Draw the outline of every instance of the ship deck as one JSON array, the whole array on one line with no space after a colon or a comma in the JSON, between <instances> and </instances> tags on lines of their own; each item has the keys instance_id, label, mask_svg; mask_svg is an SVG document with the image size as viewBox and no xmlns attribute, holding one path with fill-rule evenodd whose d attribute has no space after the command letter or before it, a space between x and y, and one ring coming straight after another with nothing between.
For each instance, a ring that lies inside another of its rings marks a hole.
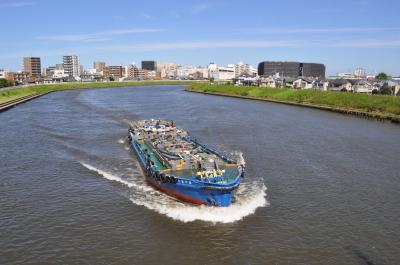
<instances>
[{"instance_id":1,"label":"ship deck","mask_svg":"<svg viewBox=\"0 0 400 265\"><path fill-rule=\"evenodd\" d=\"M141 147L141 149L147 149L150 156L151 161L154 162L155 166L162 172L168 173L177 177L182 178L191 179L193 176L193 170L184 169L180 170L174 170L161 162L155 152L152 146L142 139L138 139L137 141ZM225 164L225 168L226 172L224 179L217 183L223 184L228 183L235 180L237 176L237 164ZM204 153L204 157L208 154ZM201 156L201 152L199 155Z\"/></svg>"},{"instance_id":2,"label":"ship deck","mask_svg":"<svg viewBox=\"0 0 400 265\"><path fill-rule=\"evenodd\" d=\"M156 166L157 166L160 171L163 171L167 169L166 165L163 164L158 158L154 151L152 146L148 144L143 140L138 140L138 142L142 147L142 149L147 149L149 152L151 161L153 161Z\"/></svg>"}]
</instances>

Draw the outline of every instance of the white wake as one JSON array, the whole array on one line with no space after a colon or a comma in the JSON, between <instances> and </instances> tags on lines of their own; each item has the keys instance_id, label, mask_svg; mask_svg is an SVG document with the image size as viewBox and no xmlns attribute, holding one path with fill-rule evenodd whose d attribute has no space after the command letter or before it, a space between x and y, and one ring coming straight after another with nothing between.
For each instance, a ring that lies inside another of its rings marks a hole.
<instances>
[{"instance_id":1,"label":"white wake","mask_svg":"<svg viewBox=\"0 0 400 265\"><path fill-rule=\"evenodd\" d=\"M246 161L245 160L242 152L240 151L235 151L231 152L229 156L232 160L237 161L235 162L239 165L244 165L244 166L246 165Z\"/></svg>"},{"instance_id":2,"label":"white wake","mask_svg":"<svg viewBox=\"0 0 400 265\"><path fill-rule=\"evenodd\" d=\"M139 185L134 183L130 181L125 180L120 177L114 175L105 171L101 170L90 165L82 162L80 162L81 165L88 169L97 173L107 179L111 181L118 182L127 186L130 188L134 188L138 190L145 191L143 192L153 191L153 189L151 187L147 187L143 185Z\"/></svg>"},{"instance_id":3,"label":"white wake","mask_svg":"<svg viewBox=\"0 0 400 265\"><path fill-rule=\"evenodd\" d=\"M102 170L81 161L80 164L89 170L95 172L108 180L120 183L130 188L133 192L129 199L135 204L142 206L167 216L172 219L183 222L188 222L201 221L215 223L231 223L239 221L248 216L255 213L256 209L260 207L264 207L268 205L266 198L266 187L261 181L250 183L242 183L240 186L236 195L237 201L229 207L220 207L198 206L180 202L162 193L155 190L146 183L144 178L141 174L133 175L131 180L118 176L117 174Z\"/></svg>"}]
</instances>

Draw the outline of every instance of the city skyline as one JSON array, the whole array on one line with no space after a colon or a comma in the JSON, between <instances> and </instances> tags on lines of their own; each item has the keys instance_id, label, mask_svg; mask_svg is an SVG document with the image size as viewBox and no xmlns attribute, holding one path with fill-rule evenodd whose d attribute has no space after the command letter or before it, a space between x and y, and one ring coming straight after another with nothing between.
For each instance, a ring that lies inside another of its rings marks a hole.
<instances>
[{"instance_id":1,"label":"city skyline","mask_svg":"<svg viewBox=\"0 0 400 265\"><path fill-rule=\"evenodd\" d=\"M92 1L78 2L72 1L55 4L49 0L33 1L17 1L0 0L0 9L4 20L14 26L3 28L4 39L0 45L0 68L6 68L14 71L22 69L22 58L26 56L42 57L42 67L62 63L63 55L76 53L85 67L91 67L94 61L104 61L111 65L126 65L134 61L138 64L143 60L168 61L183 65L205 66L212 62L222 65L237 62L242 60L256 67L259 62L266 60L320 62L326 64L328 76L341 72L352 71L359 67L365 68L367 72L373 74L378 71L383 71L396 76L400 75L398 64L400 60L400 28L396 20L396 11L400 6L397 1L333 1L322 3L313 0L296 3L287 0L276 3L271 3L255 0L244 3L233 1L222 1L206 2L186 1L184 5L178 1L170 1L167 7L160 0L149 3L125 1L114 1L115 10ZM390 6L383 12L376 12L377 7ZM23 26L32 25L33 20L37 28Z\"/></svg>"}]
</instances>

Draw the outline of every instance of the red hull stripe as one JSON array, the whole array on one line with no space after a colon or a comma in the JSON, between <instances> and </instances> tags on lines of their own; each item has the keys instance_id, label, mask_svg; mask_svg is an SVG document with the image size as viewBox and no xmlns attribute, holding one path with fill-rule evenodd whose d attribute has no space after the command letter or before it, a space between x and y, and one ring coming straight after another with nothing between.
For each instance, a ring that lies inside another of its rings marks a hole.
<instances>
[{"instance_id":1,"label":"red hull stripe","mask_svg":"<svg viewBox=\"0 0 400 265\"><path fill-rule=\"evenodd\" d=\"M193 198L189 196L184 195L166 187L155 181L147 178L148 182L153 186L159 190L160 190L165 193L182 201L194 204L203 205L207 204L206 203L200 200Z\"/></svg>"}]
</instances>

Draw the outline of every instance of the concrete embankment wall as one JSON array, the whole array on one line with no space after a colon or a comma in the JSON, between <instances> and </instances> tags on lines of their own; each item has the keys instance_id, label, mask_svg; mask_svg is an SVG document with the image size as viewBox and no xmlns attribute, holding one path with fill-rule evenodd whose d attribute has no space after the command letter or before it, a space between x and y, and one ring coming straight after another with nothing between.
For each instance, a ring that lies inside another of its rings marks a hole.
<instances>
[{"instance_id":1,"label":"concrete embankment wall","mask_svg":"<svg viewBox=\"0 0 400 265\"><path fill-rule=\"evenodd\" d=\"M18 105L29 101L42 96L52 92L48 92L41 94L37 94L25 96L20 98L5 102L0 104L0 112L6 111L7 110Z\"/></svg>"}]
</instances>

